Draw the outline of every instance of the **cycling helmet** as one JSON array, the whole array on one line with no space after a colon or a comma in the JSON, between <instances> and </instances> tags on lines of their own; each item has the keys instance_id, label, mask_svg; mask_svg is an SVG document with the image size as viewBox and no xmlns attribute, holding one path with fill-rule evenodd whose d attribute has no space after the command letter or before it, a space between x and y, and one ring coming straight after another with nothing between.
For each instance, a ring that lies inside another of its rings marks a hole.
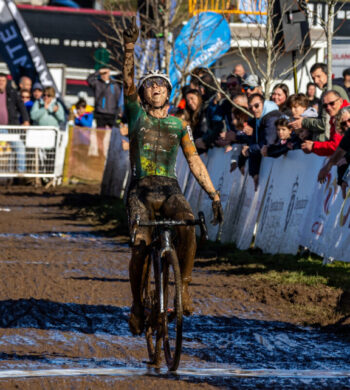
<instances>
[{"instance_id":1,"label":"cycling helmet","mask_svg":"<svg viewBox=\"0 0 350 390\"><path fill-rule=\"evenodd\" d=\"M172 89L172 85L169 77L165 74L157 70L153 71L150 71L141 77L138 84L137 89L139 93L141 88L142 89L144 83L147 79L154 78L154 77L161 78L167 81L169 93L170 93Z\"/></svg>"}]
</instances>

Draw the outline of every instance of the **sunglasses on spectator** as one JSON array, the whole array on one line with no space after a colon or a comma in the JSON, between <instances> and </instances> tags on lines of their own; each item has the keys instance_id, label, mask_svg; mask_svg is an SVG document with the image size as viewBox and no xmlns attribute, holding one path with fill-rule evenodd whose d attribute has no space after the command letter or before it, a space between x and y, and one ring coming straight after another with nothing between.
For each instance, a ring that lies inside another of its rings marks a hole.
<instances>
[{"instance_id":1,"label":"sunglasses on spectator","mask_svg":"<svg viewBox=\"0 0 350 390\"><path fill-rule=\"evenodd\" d=\"M334 107L335 103L340 99L338 97L337 99L328 103L323 103L322 105L324 109L325 107L325 109L329 106Z\"/></svg>"},{"instance_id":2,"label":"sunglasses on spectator","mask_svg":"<svg viewBox=\"0 0 350 390\"><path fill-rule=\"evenodd\" d=\"M257 109L260 105L260 103L256 103L252 105L251 105L248 107L250 111L251 110L254 108Z\"/></svg>"},{"instance_id":3,"label":"sunglasses on spectator","mask_svg":"<svg viewBox=\"0 0 350 390\"><path fill-rule=\"evenodd\" d=\"M238 83L236 82L231 82L226 84L228 85L226 86L230 86L234 87L238 85Z\"/></svg>"},{"instance_id":4,"label":"sunglasses on spectator","mask_svg":"<svg viewBox=\"0 0 350 390\"><path fill-rule=\"evenodd\" d=\"M248 89L252 91L257 87L251 86L245 86L247 85L243 86L243 88L246 92Z\"/></svg>"},{"instance_id":5,"label":"sunglasses on spectator","mask_svg":"<svg viewBox=\"0 0 350 390\"><path fill-rule=\"evenodd\" d=\"M350 118L344 121L342 121L341 120L340 125L342 128L346 127L350 127Z\"/></svg>"},{"instance_id":6,"label":"sunglasses on spectator","mask_svg":"<svg viewBox=\"0 0 350 390\"><path fill-rule=\"evenodd\" d=\"M45 93L41 96L46 97L53 97L53 95L49 94L45 94Z\"/></svg>"},{"instance_id":7,"label":"sunglasses on spectator","mask_svg":"<svg viewBox=\"0 0 350 390\"><path fill-rule=\"evenodd\" d=\"M150 78L146 80L145 79L144 86L147 88L151 87L155 84L160 87L166 87L168 83L167 82L166 80L160 77L152 77L154 78Z\"/></svg>"},{"instance_id":8,"label":"sunglasses on spectator","mask_svg":"<svg viewBox=\"0 0 350 390\"><path fill-rule=\"evenodd\" d=\"M21 95L21 98L24 99L30 99L30 95Z\"/></svg>"}]
</instances>

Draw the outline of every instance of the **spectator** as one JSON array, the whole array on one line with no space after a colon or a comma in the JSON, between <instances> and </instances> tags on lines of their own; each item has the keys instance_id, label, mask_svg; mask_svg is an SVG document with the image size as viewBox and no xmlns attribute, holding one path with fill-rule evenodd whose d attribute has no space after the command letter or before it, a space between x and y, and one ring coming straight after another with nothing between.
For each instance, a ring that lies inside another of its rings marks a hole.
<instances>
[{"instance_id":1,"label":"spectator","mask_svg":"<svg viewBox=\"0 0 350 390\"><path fill-rule=\"evenodd\" d=\"M309 100L305 94L299 93L298 94L294 94L290 96L287 103L291 113L293 120L297 120L298 119L303 118L314 117L312 118L318 117L318 113L314 107L309 107ZM307 129L300 128L295 130L298 136L302 139L309 139L311 135Z\"/></svg>"},{"instance_id":2,"label":"spectator","mask_svg":"<svg viewBox=\"0 0 350 390\"><path fill-rule=\"evenodd\" d=\"M319 171L318 177L318 181L322 183L325 181L333 165L342 165L344 164L340 161L345 158L346 163L350 163L350 130L349 132L350 124L350 107L348 106L343 108L340 112L340 126L343 132L345 133L339 144L337 149L332 155L325 166ZM344 189L342 184L343 195L344 197Z\"/></svg>"},{"instance_id":3,"label":"spectator","mask_svg":"<svg viewBox=\"0 0 350 390\"><path fill-rule=\"evenodd\" d=\"M45 87L43 93L42 99L35 101L35 102L31 110L31 117L34 125L45 126L53 126L58 127L65 122L65 114L64 109L60 102L56 100L55 95L55 91L53 87Z\"/></svg>"},{"instance_id":4,"label":"spectator","mask_svg":"<svg viewBox=\"0 0 350 390\"><path fill-rule=\"evenodd\" d=\"M110 76L110 68L102 68L90 75L89 75L87 79L89 86L93 89L95 98L95 113L94 115L97 123L97 127L102 128L112 128L115 124L116 118L118 114L118 107L120 95L120 88L116 80Z\"/></svg>"},{"instance_id":5,"label":"spectator","mask_svg":"<svg viewBox=\"0 0 350 390\"><path fill-rule=\"evenodd\" d=\"M20 125L20 117L22 117L22 126L29 126L29 116L26 108L17 92L15 91L7 81L7 75L3 73L0 73L0 125ZM11 149L15 151L18 172L24 173L26 169L25 158L25 149L23 140L10 142ZM8 133L8 130L2 128L1 133Z\"/></svg>"},{"instance_id":6,"label":"spectator","mask_svg":"<svg viewBox=\"0 0 350 390\"><path fill-rule=\"evenodd\" d=\"M323 96L323 106L325 110L330 116L330 137L329 141L325 141L323 142L306 140L302 145L302 150L306 153L314 153L320 156L331 156L337 148L343 136L341 129L337 128L337 116L343 107L349 106L348 102L342 98L338 92L334 90L331 90L326 92Z\"/></svg>"},{"instance_id":7,"label":"spectator","mask_svg":"<svg viewBox=\"0 0 350 390\"><path fill-rule=\"evenodd\" d=\"M322 141L326 139L325 129L326 125L326 111L322 105L319 114L318 118L301 118L296 120L291 123L292 129L297 129L304 128L310 131L313 135L313 139ZM310 72L314 82L319 88L323 91L321 97L321 101L323 101L323 97L327 89L327 65L323 63L316 63L311 67ZM334 85L333 88L341 97L343 99L347 100L347 93L342 87L338 85Z\"/></svg>"},{"instance_id":8,"label":"spectator","mask_svg":"<svg viewBox=\"0 0 350 390\"><path fill-rule=\"evenodd\" d=\"M27 76L22 76L19 81L19 89L20 91L25 90L27 90L31 91L32 87L32 79Z\"/></svg>"},{"instance_id":9,"label":"spectator","mask_svg":"<svg viewBox=\"0 0 350 390\"><path fill-rule=\"evenodd\" d=\"M243 81L242 86L248 98L254 94L262 94L261 82L259 77L257 75L251 74L244 80Z\"/></svg>"},{"instance_id":10,"label":"spectator","mask_svg":"<svg viewBox=\"0 0 350 390\"><path fill-rule=\"evenodd\" d=\"M32 91L33 99L35 101L40 100L42 97L43 93L43 89L42 85L38 82L35 82L37 83L34 83Z\"/></svg>"},{"instance_id":11,"label":"spectator","mask_svg":"<svg viewBox=\"0 0 350 390\"><path fill-rule=\"evenodd\" d=\"M275 123L278 140L275 144L267 146L268 145L264 145L261 150L261 154L266 157L270 157L277 158L291 150L301 149L301 140L289 125L288 119L281 117Z\"/></svg>"},{"instance_id":12,"label":"spectator","mask_svg":"<svg viewBox=\"0 0 350 390\"><path fill-rule=\"evenodd\" d=\"M312 82L309 82L307 85L307 89L306 96L308 97L309 101L309 106L315 108L316 111L319 112L321 108L321 101L320 99L316 97L316 84Z\"/></svg>"},{"instance_id":13,"label":"spectator","mask_svg":"<svg viewBox=\"0 0 350 390\"><path fill-rule=\"evenodd\" d=\"M75 118L74 123L76 126L87 127L91 128L93 123L93 113L91 112L87 112L86 107L87 109L87 104L85 100L83 99L79 99L75 106L76 106L75 113Z\"/></svg>"},{"instance_id":14,"label":"spectator","mask_svg":"<svg viewBox=\"0 0 350 390\"><path fill-rule=\"evenodd\" d=\"M226 84L228 93L230 96L232 98L238 94L241 93L241 87L242 79L238 76L235 74L231 74L227 77L227 81Z\"/></svg>"},{"instance_id":15,"label":"spectator","mask_svg":"<svg viewBox=\"0 0 350 390\"><path fill-rule=\"evenodd\" d=\"M348 96L347 95L347 100L350 101L350 68L348 68L343 71L343 76L344 77L340 78L333 79L332 84L341 86L346 92Z\"/></svg>"},{"instance_id":16,"label":"spectator","mask_svg":"<svg viewBox=\"0 0 350 390\"><path fill-rule=\"evenodd\" d=\"M271 97L271 101L275 102L278 106L280 111L282 112L286 112L288 108L287 105L287 100L289 96L289 89L287 85L283 83L278 83L280 84L275 85L273 89Z\"/></svg>"},{"instance_id":17,"label":"spectator","mask_svg":"<svg viewBox=\"0 0 350 390\"><path fill-rule=\"evenodd\" d=\"M243 65L241 64L237 64L234 68L233 74L237 75L238 76L243 80L245 80L247 77L248 76L245 70Z\"/></svg>"},{"instance_id":18,"label":"spectator","mask_svg":"<svg viewBox=\"0 0 350 390\"><path fill-rule=\"evenodd\" d=\"M185 114L185 120L190 124L193 134L194 141L196 140L204 135L206 131L202 129L203 122L202 99L201 95L199 91L195 89L189 89L184 95L186 103Z\"/></svg>"},{"instance_id":19,"label":"spectator","mask_svg":"<svg viewBox=\"0 0 350 390\"><path fill-rule=\"evenodd\" d=\"M348 68L343 71L343 80L344 88L347 92L349 97L350 97L350 68Z\"/></svg>"},{"instance_id":20,"label":"spectator","mask_svg":"<svg viewBox=\"0 0 350 390\"><path fill-rule=\"evenodd\" d=\"M27 110L29 116L30 116L30 112L32 107L34 103L31 99L31 95L30 90L25 90L25 89L20 91L20 95L21 99ZM20 122L23 123L23 119L24 118L20 117Z\"/></svg>"},{"instance_id":21,"label":"spectator","mask_svg":"<svg viewBox=\"0 0 350 390\"><path fill-rule=\"evenodd\" d=\"M278 109L276 103L269 101L265 101L263 96L260 94L254 94L249 97L248 101L249 105L249 109L255 117L249 121L249 125L252 127L253 131L251 136L243 135L237 136L238 142L248 144L242 148L242 155L249 158L249 174L254 178L255 189L257 191L261 158L261 148L265 145L271 145L275 142L277 137L275 124L276 120L280 118L282 114Z\"/></svg>"}]
</instances>

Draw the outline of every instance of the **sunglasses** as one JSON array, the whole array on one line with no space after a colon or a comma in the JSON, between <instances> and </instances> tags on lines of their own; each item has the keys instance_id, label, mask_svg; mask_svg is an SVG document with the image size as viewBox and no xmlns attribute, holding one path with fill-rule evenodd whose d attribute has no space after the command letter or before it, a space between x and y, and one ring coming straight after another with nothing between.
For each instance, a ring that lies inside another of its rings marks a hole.
<instances>
[{"instance_id":1,"label":"sunglasses","mask_svg":"<svg viewBox=\"0 0 350 390\"><path fill-rule=\"evenodd\" d=\"M227 83L227 87L228 86L234 87L238 85L238 83L236 82L230 82L232 83Z\"/></svg>"},{"instance_id":2,"label":"sunglasses","mask_svg":"<svg viewBox=\"0 0 350 390\"><path fill-rule=\"evenodd\" d=\"M26 95L22 95L21 98L24 99L30 99L30 96Z\"/></svg>"},{"instance_id":3,"label":"sunglasses","mask_svg":"<svg viewBox=\"0 0 350 390\"><path fill-rule=\"evenodd\" d=\"M256 103L252 105L251 105L248 107L250 111L251 110L254 108L257 109L260 105L260 103Z\"/></svg>"},{"instance_id":4,"label":"sunglasses","mask_svg":"<svg viewBox=\"0 0 350 390\"><path fill-rule=\"evenodd\" d=\"M43 93L45 94L41 95L44 97L53 97L53 95Z\"/></svg>"},{"instance_id":5,"label":"sunglasses","mask_svg":"<svg viewBox=\"0 0 350 390\"><path fill-rule=\"evenodd\" d=\"M337 99L333 101L328 103L323 103L322 105L324 109L325 107L325 109L329 106L334 107L335 103L340 99L338 97Z\"/></svg>"},{"instance_id":6,"label":"sunglasses","mask_svg":"<svg viewBox=\"0 0 350 390\"><path fill-rule=\"evenodd\" d=\"M153 77L146 80L145 79L144 86L147 88L151 87L155 84L160 87L167 86L168 84L166 80L160 77Z\"/></svg>"},{"instance_id":7,"label":"sunglasses","mask_svg":"<svg viewBox=\"0 0 350 390\"><path fill-rule=\"evenodd\" d=\"M340 122L340 126L343 128L346 127L350 127L350 118L344 121Z\"/></svg>"},{"instance_id":8,"label":"sunglasses","mask_svg":"<svg viewBox=\"0 0 350 390\"><path fill-rule=\"evenodd\" d=\"M257 87L251 86L243 86L243 88L246 92L249 88L250 91L252 91Z\"/></svg>"}]
</instances>

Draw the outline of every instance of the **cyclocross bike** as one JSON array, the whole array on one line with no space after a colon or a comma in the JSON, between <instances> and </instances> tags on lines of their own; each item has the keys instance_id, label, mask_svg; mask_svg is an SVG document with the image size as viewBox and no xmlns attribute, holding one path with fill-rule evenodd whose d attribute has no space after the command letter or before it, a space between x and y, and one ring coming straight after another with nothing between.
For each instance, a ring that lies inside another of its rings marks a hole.
<instances>
[{"instance_id":1,"label":"cyclocross bike","mask_svg":"<svg viewBox=\"0 0 350 390\"><path fill-rule=\"evenodd\" d=\"M161 345L163 340L163 346L165 358L169 371L176 371L179 365L182 347L182 332L183 318L181 274L177 254L173 244L173 228L180 226L190 226L199 225L202 239L208 239L208 236L203 212L199 212L197 220L184 220L180 221L168 220L158 220L143 222L137 215L134 225L132 237L133 243L138 226L153 228L149 255L144 265L142 279L142 302L144 307L145 325L144 329L150 363L156 367L160 367L161 359Z\"/></svg>"}]
</instances>

